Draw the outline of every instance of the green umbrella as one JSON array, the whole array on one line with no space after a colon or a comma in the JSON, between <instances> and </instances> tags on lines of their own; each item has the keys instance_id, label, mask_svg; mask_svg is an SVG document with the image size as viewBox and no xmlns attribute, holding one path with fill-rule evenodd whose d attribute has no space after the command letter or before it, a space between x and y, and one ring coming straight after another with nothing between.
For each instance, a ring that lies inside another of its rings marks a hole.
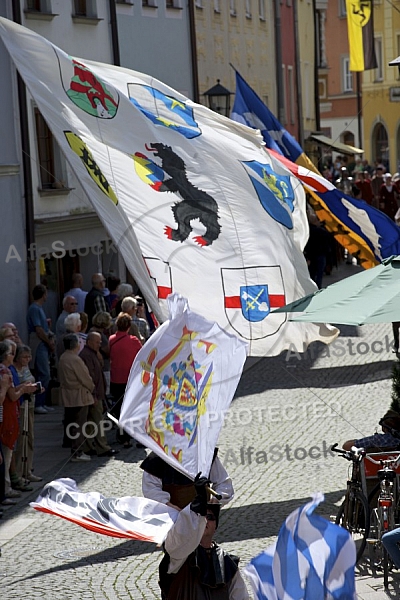
<instances>
[{"instance_id":1,"label":"green umbrella","mask_svg":"<svg viewBox=\"0 0 400 600\"><path fill-rule=\"evenodd\" d=\"M400 256L393 256L384 260L378 266L364 271L342 280L326 288L317 291L271 312L300 313L290 315L288 320L318 323L329 323L353 325L362 325L368 323L383 323L400 321Z\"/></svg>"}]
</instances>

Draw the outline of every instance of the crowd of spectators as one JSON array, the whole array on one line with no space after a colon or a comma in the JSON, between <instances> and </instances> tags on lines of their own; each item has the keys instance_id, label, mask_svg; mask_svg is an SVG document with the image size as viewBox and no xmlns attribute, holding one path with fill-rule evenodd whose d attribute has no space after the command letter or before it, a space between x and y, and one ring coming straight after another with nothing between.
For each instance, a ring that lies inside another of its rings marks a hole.
<instances>
[{"instance_id":1,"label":"crowd of spectators","mask_svg":"<svg viewBox=\"0 0 400 600\"><path fill-rule=\"evenodd\" d=\"M392 176L388 171L388 166L379 157L373 166L369 164L368 160L359 158L350 159L346 156L338 156L333 160L331 156L326 156L323 162L322 175L345 194L363 202L383 212L400 227L400 173L396 173ZM323 275L329 275L334 265L343 260L350 264L357 264L357 259L336 243L331 233L326 230L324 224L320 222L311 209L309 213L310 235L304 253L308 264L310 276L321 289Z\"/></svg>"},{"instance_id":2,"label":"crowd of spectators","mask_svg":"<svg viewBox=\"0 0 400 600\"><path fill-rule=\"evenodd\" d=\"M108 410L119 415L130 369L136 355L158 325L140 295L133 296L132 285L121 283L117 277L106 278L99 272L92 276L92 287L87 293L83 288L82 274L77 273L72 276L71 286L62 299L62 310L53 326L45 311L47 296L47 286L38 283L32 290L33 301L27 311L28 340L21 340L17 327L12 323L4 323L0 330L0 517L2 505L15 504L24 491L32 490L31 482L39 482L43 479L34 472L34 415L45 415L54 410L52 404L56 402L64 407L64 435L61 446L69 449L71 462L85 462L91 460L91 456L112 456L120 452L109 446L102 423ZM131 438L124 432L120 432L116 440L124 447L131 447Z\"/></svg>"},{"instance_id":3,"label":"crowd of spectators","mask_svg":"<svg viewBox=\"0 0 400 600\"><path fill-rule=\"evenodd\" d=\"M396 220L396 214L400 206L400 174L396 172L393 176L388 170L388 166L379 157L373 166L369 164L368 160L359 158L349 160L346 156L337 156L334 161L329 157L326 158L323 167L323 174L325 178L334 183L337 188L350 195L364 201L388 215L391 219Z\"/></svg>"}]
</instances>

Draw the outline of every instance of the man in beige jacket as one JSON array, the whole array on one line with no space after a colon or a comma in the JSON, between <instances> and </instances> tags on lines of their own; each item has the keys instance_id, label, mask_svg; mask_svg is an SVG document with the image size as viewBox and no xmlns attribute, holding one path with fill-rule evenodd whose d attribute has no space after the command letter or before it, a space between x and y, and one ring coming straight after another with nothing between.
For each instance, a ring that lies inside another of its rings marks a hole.
<instances>
[{"instance_id":1,"label":"man in beige jacket","mask_svg":"<svg viewBox=\"0 0 400 600\"><path fill-rule=\"evenodd\" d=\"M84 431L83 433L84 426L87 421L88 407L94 403L93 393L95 385L84 362L78 355L80 349L78 336L72 333L64 336L63 340L65 351L61 356L58 367L58 373L60 384L60 399L65 408L65 414L66 434L71 440L71 462L82 462L91 460L90 456L83 453L82 448L85 441Z\"/></svg>"}]
</instances>

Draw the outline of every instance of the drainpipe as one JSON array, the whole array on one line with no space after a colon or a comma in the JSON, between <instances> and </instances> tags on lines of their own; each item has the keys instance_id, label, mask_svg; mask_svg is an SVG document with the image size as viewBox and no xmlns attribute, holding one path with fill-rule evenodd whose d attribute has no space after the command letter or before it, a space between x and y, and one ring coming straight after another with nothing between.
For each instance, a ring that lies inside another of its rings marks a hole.
<instances>
[{"instance_id":1,"label":"drainpipe","mask_svg":"<svg viewBox=\"0 0 400 600\"><path fill-rule=\"evenodd\" d=\"M120 57L119 44L117 22L116 7L115 0L109 0L110 23L111 29L112 50L113 54L113 64L120 67Z\"/></svg>"},{"instance_id":2,"label":"drainpipe","mask_svg":"<svg viewBox=\"0 0 400 600\"><path fill-rule=\"evenodd\" d=\"M295 71L297 94L297 109L298 131L298 141L301 147L304 148L304 133L303 110L302 87L300 56L300 51L298 15L298 9L297 0L293 0L294 27L295 49L295 65L296 73Z\"/></svg>"},{"instance_id":3,"label":"drainpipe","mask_svg":"<svg viewBox=\"0 0 400 600\"><path fill-rule=\"evenodd\" d=\"M17 72L17 85L21 138L23 180L24 190L25 220L25 229L26 245L27 249L34 248L35 239L33 194L29 136L29 127L27 105L26 89L22 79ZM28 289L32 290L36 283L36 260L30 260L31 252L27 252L28 285ZM12 9L13 21L21 25L22 23L20 0L12 0Z\"/></svg>"},{"instance_id":4,"label":"drainpipe","mask_svg":"<svg viewBox=\"0 0 400 600\"><path fill-rule=\"evenodd\" d=\"M316 131L320 131L321 126L320 123L320 112L319 89L319 75L318 52L318 25L317 21L319 18L319 13L316 9L316 0L313 0L314 29L314 97L315 111Z\"/></svg>"},{"instance_id":5,"label":"drainpipe","mask_svg":"<svg viewBox=\"0 0 400 600\"><path fill-rule=\"evenodd\" d=\"M194 0L188 0L189 29L190 40L191 54L191 58L192 74L193 98L194 102L198 103L200 102L199 95L198 71L197 56L196 40L195 17L195 13Z\"/></svg>"},{"instance_id":6,"label":"drainpipe","mask_svg":"<svg viewBox=\"0 0 400 600\"><path fill-rule=\"evenodd\" d=\"M276 69L277 94L278 114L278 119L282 125L285 121L284 108L284 93L282 67L282 48L281 25L281 19L280 0L274 0L274 16L275 38Z\"/></svg>"}]
</instances>

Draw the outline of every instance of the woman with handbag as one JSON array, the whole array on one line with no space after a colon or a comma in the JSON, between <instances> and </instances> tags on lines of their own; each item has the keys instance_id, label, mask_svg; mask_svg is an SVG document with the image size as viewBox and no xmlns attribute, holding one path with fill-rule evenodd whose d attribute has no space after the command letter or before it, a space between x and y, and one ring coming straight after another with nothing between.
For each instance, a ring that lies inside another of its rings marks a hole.
<instances>
[{"instance_id":1,"label":"woman with handbag","mask_svg":"<svg viewBox=\"0 0 400 600\"><path fill-rule=\"evenodd\" d=\"M131 326L131 316L121 312L116 319L116 324L117 330L115 334L111 335L109 339L110 357L110 392L114 399L114 405L111 413L118 419L120 415L121 407L132 364L142 345L138 338L129 334L129 330ZM124 449L132 446L130 436L120 429L116 440L123 444Z\"/></svg>"}]
</instances>

